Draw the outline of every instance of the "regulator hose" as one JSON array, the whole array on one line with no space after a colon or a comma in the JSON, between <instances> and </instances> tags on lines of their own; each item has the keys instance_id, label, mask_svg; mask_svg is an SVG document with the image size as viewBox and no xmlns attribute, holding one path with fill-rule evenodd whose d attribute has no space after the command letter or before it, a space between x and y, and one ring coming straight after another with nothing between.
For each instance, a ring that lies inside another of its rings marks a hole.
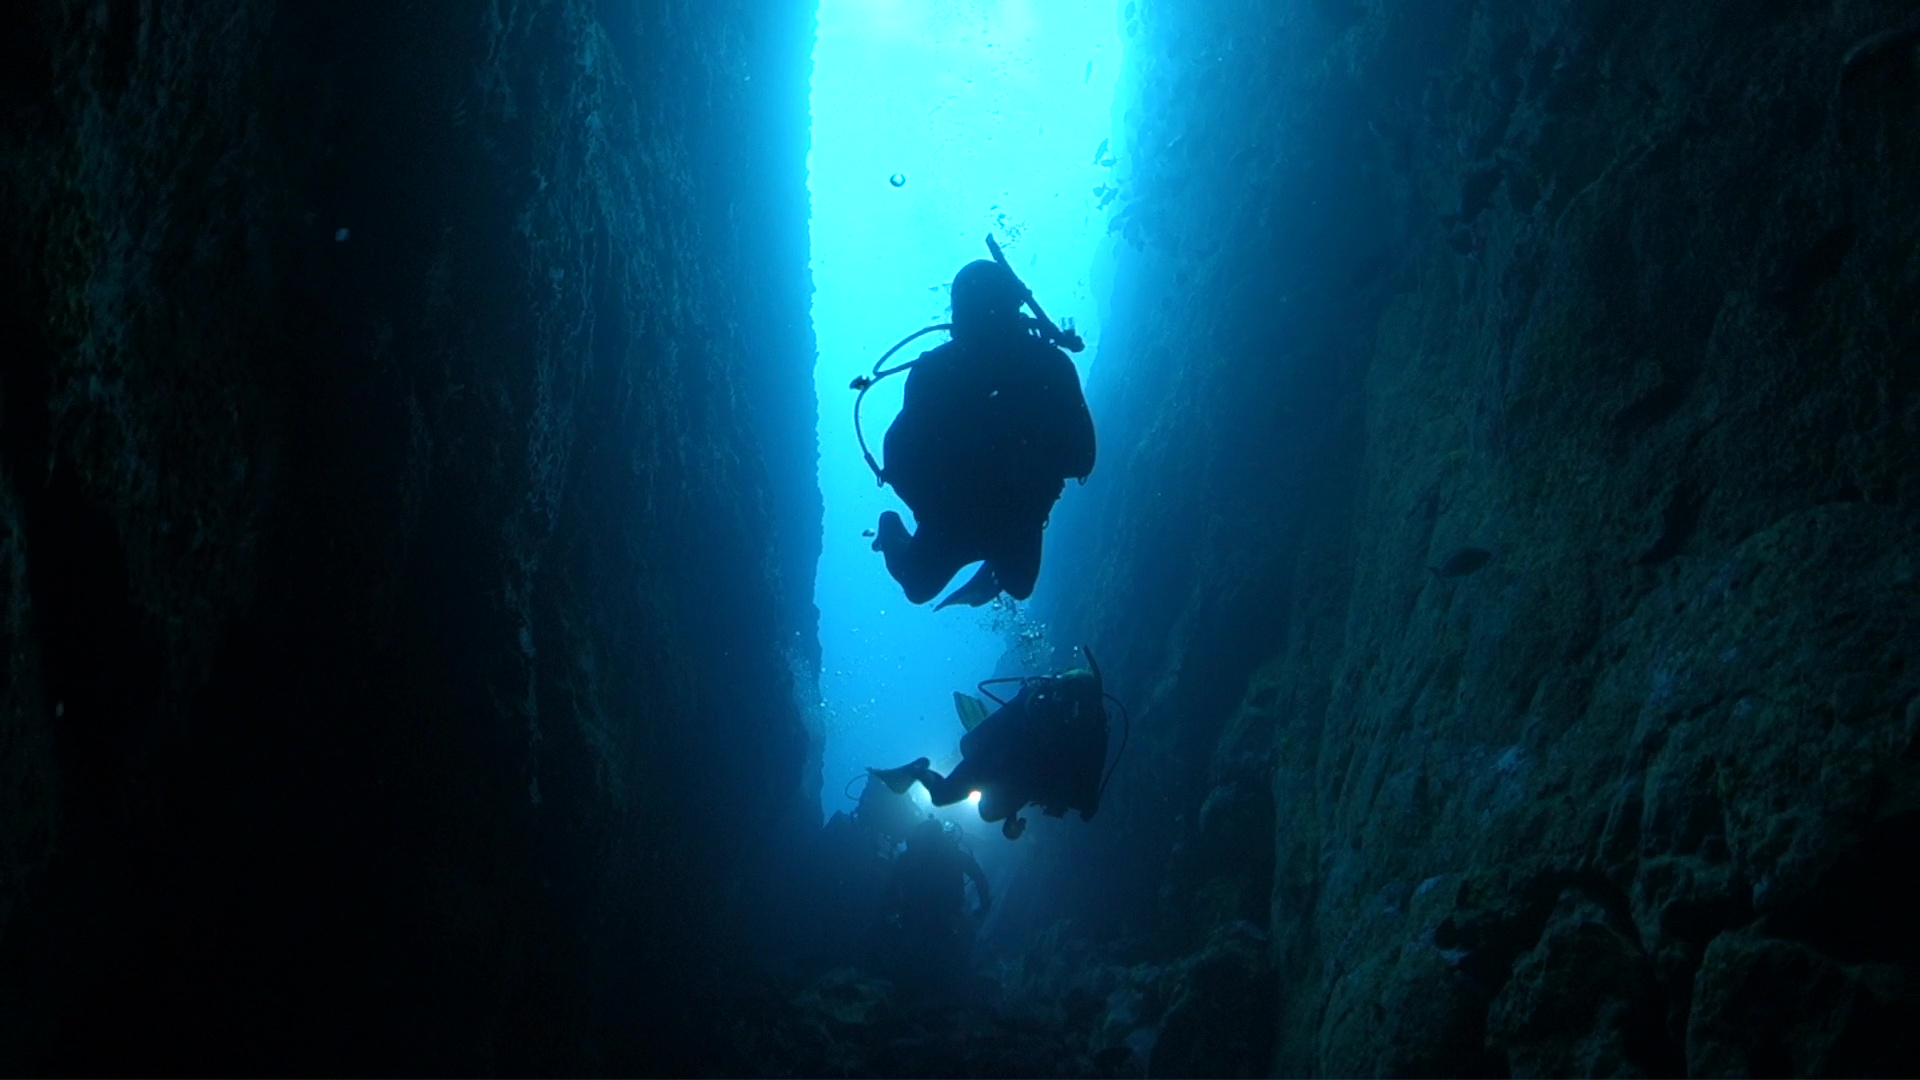
<instances>
[{"instance_id":1,"label":"regulator hose","mask_svg":"<svg viewBox=\"0 0 1920 1080\"><path fill-rule=\"evenodd\" d=\"M864 437L860 411L865 393L881 380L912 368L917 361L912 361L890 368L883 368L888 360L908 343L928 333L952 330L952 323L940 323L914 331L889 348L874 364L870 374L857 377L850 382L849 388L858 392L853 407L854 429L864 460L874 475L878 486L886 486L884 471L872 453ZM1032 292L1011 268L996 240L988 233L985 241L994 261L1003 267L1018 287L1022 303L1034 313L1035 318L1027 321L1028 329L1050 344L1078 354L1085 349L1084 341L1074 328L1069 318L1064 329L1052 322L1034 297Z\"/></svg>"},{"instance_id":2,"label":"regulator hose","mask_svg":"<svg viewBox=\"0 0 1920 1080\"><path fill-rule=\"evenodd\" d=\"M865 462L874 475L878 486L884 486L886 482L884 473L864 439L860 409L866 392L881 380L912 368L918 361L911 361L883 370L883 365L904 346L923 335L939 331L951 331L951 323L941 323L922 328L909 334L886 351L874 364L870 375L857 376L848 386L858 392L853 407L853 422L857 440Z\"/></svg>"}]
</instances>

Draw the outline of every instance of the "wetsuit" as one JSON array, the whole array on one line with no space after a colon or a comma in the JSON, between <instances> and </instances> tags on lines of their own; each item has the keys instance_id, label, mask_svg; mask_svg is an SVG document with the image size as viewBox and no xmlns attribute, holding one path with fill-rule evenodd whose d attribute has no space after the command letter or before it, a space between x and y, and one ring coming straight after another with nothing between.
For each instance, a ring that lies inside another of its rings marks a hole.
<instances>
[{"instance_id":1,"label":"wetsuit","mask_svg":"<svg viewBox=\"0 0 1920 1080\"><path fill-rule=\"evenodd\" d=\"M979 811L984 821L1009 820L1008 836L1018 836L1017 813L1025 804L1039 805L1052 817L1077 808L1083 820L1090 820L1097 811L1108 744L1105 709L1093 678L1085 675L1029 679L1016 696L961 738L962 762L946 777L930 769L924 759L892 772L921 782L936 806L950 805L981 791Z\"/></svg>"},{"instance_id":2,"label":"wetsuit","mask_svg":"<svg viewBox=\"0 0 1920 1080\"><path fill-rule=\"evenodd\" d=\"M1085 478L1095 465L1094 431L1075 368L1066 353L1015 327L953 341L922 355L908 375L902 409L884 437L885 477L914 514L918 531L909 534L896 514L883 515L876 547L885 554L888 570L914 604L930 601L968 562L985 561L982 573L946 601L981 605L1003 590L1018 600L1030 596L1039 572L1043 528L1067 478Z\"/></svg>"}]
</instances>

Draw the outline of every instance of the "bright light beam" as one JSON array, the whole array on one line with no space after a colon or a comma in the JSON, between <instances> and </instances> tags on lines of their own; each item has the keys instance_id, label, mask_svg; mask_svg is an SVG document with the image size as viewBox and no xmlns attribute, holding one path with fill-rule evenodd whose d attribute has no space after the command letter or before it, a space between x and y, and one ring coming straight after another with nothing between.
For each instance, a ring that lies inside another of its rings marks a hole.
<instances>
[{"instance_id":1,"label":"bright light beam","mask_svg":"<svg viewBox=\"0 0 1920 1080\"><path fill-rule=\"evenodd\" d=\"M812 146L809 156L814 326L821 354L816 370L825 542L816 580L823 662L821 688L827 741L823 793L867 765L889 765L950 751L962 728L949 711L950 692L990 675L1003 647L979 612L910 607L862 536L885 508L905 509L872 481L854 442L847 384L900 336L947 316L947 285L961 264L987 256L982 237L992 231L1010 261L1056 321L1073 316L1090 349L1076 358L1083 371L1099 332L1089 273L1107 222L1095 191L1111 178L1096 152L1109 135L1112 94L1121 54L1114 0L820 0L812 88ZM898 407L901 378L870 393L862 415L870 444L877 446ZM906 359L944 339L934 334L895 359Z\"/></svg>"}]
</instances>

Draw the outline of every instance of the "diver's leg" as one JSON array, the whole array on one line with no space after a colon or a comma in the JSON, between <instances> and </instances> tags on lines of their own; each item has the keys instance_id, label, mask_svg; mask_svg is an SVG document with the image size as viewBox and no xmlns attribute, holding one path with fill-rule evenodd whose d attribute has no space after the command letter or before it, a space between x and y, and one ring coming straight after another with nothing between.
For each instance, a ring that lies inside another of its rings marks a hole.
<instances>
[{"instance_id":1,"label":"diver's leg","mask_svg":"<svg viewBox=\"0 0 1920 1080\"><path fill-rule=\"evenodd\" d=\"M927 791L933 806L945 806L966 799L973 789L972 775L974 770L969 769L965 760L947 777L929 768L929 759L922 757L908 764L890 769L868 769L871 775L897 794L905 794L913 782L919 782Z\"/></svg>"},{"instance_id":2,"label":"diver's leg","mask_svg":"<svg viewBox=\"0 0 1920 1080\"><path fill-rule=\"evenodd\" d=\"M868 772L872 780L879 781L896 795L905 795L929 763L929 758L921 757L906 765L887 769L868 768Z\"/></svg>"},{"instance_id":3,"label":"diver's leg","mask_svg":"<svg viewBox=\"0 0 1920 1080\"><path fill-rule=\"evenodd\" d=\"M1023 526L1007 538L990 564L1001 589L1016 600L1025 600L1032 594L1040 568L1043 528L1037 525Z\"/></svg>"},{"instance_id":4,"label":"diver's leg","mask_svg":"<svg viewBox=\"0 0 1920 1080\"><path fill-rule=\"evenodd\" d=\"M995 576L993 562L983 562L975 574L964 584L935 605L935 611L958 604L973 607L979 607L992 602L1000 593L1000 586Z\"/></svg>"},{"instance_id":5,"label":"diver's leg","mask_svg":"<svg viewBox=\"0 0 1920 1080\"><path fill-rule=\"evenodd\" d=\"M999 821L1016 813L1026 800L1015 795L1003 787L994 786L984 789L978 808L981 818L988 823Z\"/></svg>"},{"instance_id":6,"label":"diver's leg","mask_svg":"<svg viewBox=\"0 0 1920 1080\"><path fill-rule=\"evenodd\" d=\"M1019 815L1019 811L1027 802L1026 798L999 791L990 791L984 793L979 805L979 810L984 821L991 822L1004 819L1002 831L1007 840L1017 840L1025 830L1027 821Z\"/></svg>"},{"instance_id":7,"label":"diver's leg","mask_svg":"<svg viewBox=\"0 0 1920 1080\"><path fill-rule=\"evenodd\" d=\"M883 553L889 574L901 585L909 602L918 605L933 599L961 567L974 560L965 555L947 531L939 526L922 523L916 534L908 534L896 515L889 513L882 516L878 546Z\"/></svg>"},{"instance_id":8,"label":"diver's leg","mask_svg":"<svg viewBox=\"0 0 1920 1080\"><path fill-rule=\"evenodd\" d=\"M943 777L929 769L920 770L919 779L928 792L932 804L937 807L944 807L966 799L974 788L974 771L964 759L949 775Z\"/></svg>"},{"instance_id":9,"label":"diver's leg","mask_svg":"<svg viewBox=\"0 0 1920 1080\"><path fill-rule=\"evenodd\" d=\"M882 511L879 518L875 538L871 546L872 550L885 553L890 546L903 545L911 542L911 536L898 513L892 510Z\"/></svg>"}]
</instances>

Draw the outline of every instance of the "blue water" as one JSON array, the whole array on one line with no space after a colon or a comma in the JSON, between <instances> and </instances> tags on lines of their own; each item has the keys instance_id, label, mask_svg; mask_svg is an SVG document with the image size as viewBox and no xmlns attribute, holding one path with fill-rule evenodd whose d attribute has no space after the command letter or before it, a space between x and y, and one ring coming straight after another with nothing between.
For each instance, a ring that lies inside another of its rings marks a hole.
<instances>
[{"instance_id":1,"label":"blue water","mask_svg":"<svg viewBox=\"0 0 1920 1080\"><path fill-rule=\"evenodd\" d=\"M1007 607L934 611L908 605L862 534L886 508L906 512L890 490L878 488L855 443L848 384L901 336L947 317L947 285L961 264L988 256L983 239L990 231L1055 321L1072 316L1089 345L1076 359L1085 381L1100 338L1092 268L1108 225L1095 190L1111 179L1097 152L1112 133L1111 104L1121 56L1117 4L1101 0L820 0L812 89L812 144L809 159L814 324L820 353L817 371L825 541L816 582L822 651L821 708L825 735L823 811L846 809L846 783L868 765L895 765L925 754L940 768L953 762L960 730L950 695L992 675L1016 633L1037 631L1025 612ZM898 407L903 377L883 383L866 397L862 419L870 446L877 448ZM907 346L896 362L946 340L937 333ZM1043 565L1037 601L1059 583Z\"/></svg>"}]
</instances>

